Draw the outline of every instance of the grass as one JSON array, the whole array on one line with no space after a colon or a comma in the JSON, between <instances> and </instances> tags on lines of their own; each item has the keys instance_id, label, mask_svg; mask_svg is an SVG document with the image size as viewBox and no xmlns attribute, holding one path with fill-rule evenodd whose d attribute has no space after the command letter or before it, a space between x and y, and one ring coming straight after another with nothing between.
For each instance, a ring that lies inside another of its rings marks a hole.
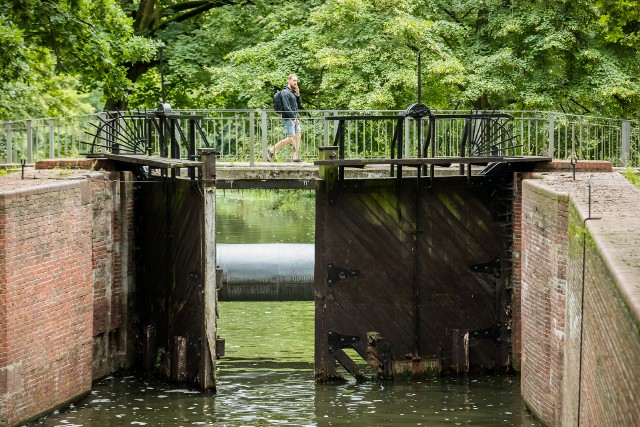
<instances>
[{"instance_id":1,"label":"grass","mask_svg":"<svg viewBox=\"0 0 640 427\"><path fill-rule=\"evenodd\" d=\"M635 186L640 189L640 176L631 166L627 166L624 172L621 174Z\"/></svg>"}]
</instances>

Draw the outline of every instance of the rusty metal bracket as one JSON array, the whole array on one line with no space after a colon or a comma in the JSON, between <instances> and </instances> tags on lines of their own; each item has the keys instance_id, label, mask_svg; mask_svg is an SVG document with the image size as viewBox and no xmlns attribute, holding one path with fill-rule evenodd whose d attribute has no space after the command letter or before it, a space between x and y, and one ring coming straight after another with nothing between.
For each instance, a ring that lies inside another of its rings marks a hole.
<instances>
[{"instance_id":1,"label":"rusty metal bracket","mask_svg":"<svg viewBox=\"0 0 640 427\"><path fill-rule=\"evenodd\" d=\"M360 270L351 270L337 266L330 262L327 267L328 279L328 286L331 286L337 283L338 280L342 280L355 277L360 275Z\"/></svg>"},{"instance_id":2,"label":"rusty metal bracket","mask_svg":"<svg viewBox=\"0 0 640 427\"><path fill-rule=\"evenodd\" d=\"M332 331L328 331L328 349L330 353L333 353L335 350L344 348L350 346L354 343L360 341L360 337L358 336L345 335Z\"/></svg>"},{"instance_id":3,"label":"rusty metal bracket","mask_svg":"<svg viewBox=\"0 0 640 427\"><path fill-rule=\"evenodd\" d=\"M477 264L470 266L470 270L477 273L487 273L492 275L496 278L501 278L501 261L499 257L497 257L492 260L485 263Z\"/></svg>"}]
</instances>

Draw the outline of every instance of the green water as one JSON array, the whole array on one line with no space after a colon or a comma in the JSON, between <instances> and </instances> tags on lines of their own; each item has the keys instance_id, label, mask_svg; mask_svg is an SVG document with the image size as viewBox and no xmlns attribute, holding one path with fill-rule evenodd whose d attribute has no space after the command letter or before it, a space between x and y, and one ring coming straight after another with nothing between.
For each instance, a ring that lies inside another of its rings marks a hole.
<instances>
[{"instance_id":1,"label":"green water","mask_svg":"<svg viewBox=\"0 0 640 427\"><path fill-rule=\"evenodd\" d=\"M71 407L43 418L34 424L45 426L111 426L124 425L179 426L201 425L220 426L439 426L471 425L480 426L538 426L521 404L518 377L472 376L458 379L434 377L422 382L377 382L357 384L353 381L340 385L316 385L313 380L313 302L229 302L220 304L219 334L226 339L226 354L219 362L217 374L217 393L204 393L130 375L110 377L95 384L91 395Z\"/></svg>"},{"instance_id":2,"label":"green water","mask_svg":"<svg viewBox=\"0 0 640 427\"><path fill-rule=\"evenodd\" d=\"M216 200L216 237L218 243L313 243L315 236L315 193L308 190L282 190L278 191L268 190L218 190Z\"/></svg>"}]
</instances>

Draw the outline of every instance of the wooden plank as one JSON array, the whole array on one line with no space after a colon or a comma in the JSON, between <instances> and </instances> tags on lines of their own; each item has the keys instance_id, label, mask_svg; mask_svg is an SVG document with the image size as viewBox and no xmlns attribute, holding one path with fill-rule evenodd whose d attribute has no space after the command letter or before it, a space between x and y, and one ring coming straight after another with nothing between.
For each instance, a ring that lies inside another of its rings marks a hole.
<instances>
[{"instance_id":1,"label":"wooden plank","mask_svg":"<svg viewBox=\"0 0 640 427\"><path fill-rule=\"evenodd\" d=\"M507 336L501 342L469 335L473 343L468 356L462 357L460 343L451 339L453 329L472 331L490 327L505 320L502 314L509 303L502 281L487 274L471 272L470 266L488 261L496 255L506 259L507 238L503 225L495 220L492 213L490 196L496 184L481 176L472 178L456 177L424 179L419 195L416 178L400 180L378 179L344 180L315 208L324 221L316 225L316 261L321 263L325 271L316 267L316 307L323 306L323 311L316 311L317 321L322 322L324 329L364 337L368 331L378 332L389 341L392 357L397 361L407 361L409 356L441 360L444 369L459 369L463 359L469 359L470 370L501 367L508 362L508 352L502 348L509 343ZM337 282L329 289L321 280L327 281L326 266L328 262L350 269L360 269L360 276ZM367 348L361 344L353 346L363 358ZM317 349L315 354L326 360L325 350ZM415 266L416 258L420 266L417 278ZM478 186L478 182L485 182L486 187ZM414 318L417 306L419 319Z\"/></svg>"},{"instance_id":2,"label":"wooden plank","mask_svg":"<svg viewBox=\"0 0 640 427\"><path fill-rule=\"evenodd\" d=\"M211 351L215 351L215 345L211 349L206 338L211 329L211 324L207 325L205 307L216 283L211 283L205 288L202 256L203 252L204 199L195 182L183 180L165 180L152 177L148 182L141 183L136 194L136 232L138 247L136 254L137 288L141 310L139 314L141 326L152 326L155 333L155 349L148 348L147 353L153 353L153 359L163 367L160 372L168 377L170 373L163 369L170 367L168 355L177 355L182 349L175 346L177 336L186 339L186 352L183 356L181 372L186 372L185 383L198 388L213 388L214 382ZM205 378L200 374L206 369Z\"/></svg>"},{"instance_id":3,"label":"wooden plank","mask_svg":"<svg viewBox=\"0 0 640 427\"><path fill-rule=\"evenodd\" d=\"M317 160L313 165L356 167L361 168L370 165L392 165L411 166L415 167L427 165L448 165L452 164L479 165L491 163L529 163L550 162L553 158L540 156L525 156L521 157L497 156L486 157L480 156L472 157L443 157L421 158L387 159L345 159Z\"/></svg>"},{"instance_id":4,"label":"wooden plank","mask_svg":"<svg viewBox=\"0 0 640 427\"><path fill-rule=\"evenodd\" d=\"M258 179L226 179L216 178L216 188L223 189L306 189L310 190L315 189L316 179L312 177L308 178L302 178L298 179L294 178L280 178Z\"/></svg>"},{"instance_id":5,"label":"wooden plank","mask_svg":"<svg viewBox=\"0 0 640 427\"><path fill-rule=\"evenodd\" d=\"M103 157L113 161L130 164L144 166L161 169L167 169L187 167L199 167L203 162L181 159L175 159L156 156L137 155L129 154L125 155L113 154L104 154Z\"/></svg>"}]
</instances>

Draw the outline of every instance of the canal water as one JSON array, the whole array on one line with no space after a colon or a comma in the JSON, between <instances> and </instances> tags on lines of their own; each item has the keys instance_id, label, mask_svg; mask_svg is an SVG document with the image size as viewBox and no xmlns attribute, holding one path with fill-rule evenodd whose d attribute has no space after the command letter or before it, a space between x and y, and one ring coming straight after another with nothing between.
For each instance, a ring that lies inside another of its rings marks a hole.
<instances>
[{"instance_id":1,"label":"canal water","mask_svg":"<svg viewBox=\"0 0 640 427\"><path fill-rule=\"evenodd\" d=\"M178 426L204 425L217 426L461 426L540 426L526 410L521 401L519 380L517 376L491 376L483 375L454 378L436 376L420 381L373 382L358 384L352 380L340 385L316 385L313 377L314 303L307 301L292 302L221 302L218 334L226 339L226 354L219 362L217 373L217 393L204 393L127 373L111 376L96 383L87 397L69 407L49 415L31 424L45 426L118 426L123 425ZM308 203L309 196L302 193L283 201L265 200L261 194L243 193L228 194L226 200L218 200L219 226L226 223L227 233L235 221L237 232L255 227L252 236L263 236L256 240L244 240L235 235L218 234L219 239L228 243L252 243L265 242L308 243L313 241L313 203ZM246 206L252 211L261 204L262 215L244 214Z\"/></svg>"}]
</instances>

